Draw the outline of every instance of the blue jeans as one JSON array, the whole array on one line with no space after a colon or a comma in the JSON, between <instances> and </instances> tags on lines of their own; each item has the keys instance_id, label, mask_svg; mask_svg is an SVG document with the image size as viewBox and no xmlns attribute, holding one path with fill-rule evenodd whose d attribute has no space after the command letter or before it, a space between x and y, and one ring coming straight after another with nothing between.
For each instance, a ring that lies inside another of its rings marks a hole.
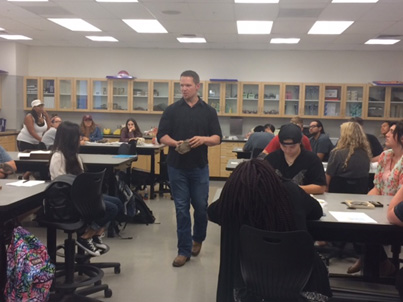
<instances>
[{"instance_id":1,"label":"blue jeans","mask_svg":"<svg viewBox=\"0 0 403 302\"><path fill-rule=\"evenodd\" d=\"M105 205L105 214L103 217L96 220L91 223L90 227L94 230L98 231L99 229L103 228L107 229L107 228L112 220L114 220L120 209L124 209L122 203L119 198L112 196L104 194L102 197Z\"/></svg>"},{"instance_id":2,"label":"blue jeans","mask_svg":"<svg viewBox=\"0 0 403 302\"><path fill-rule=\"evenodd\" d=\"M178 245L178 255L182 255L187 257L191 257L192 240L200 243L204 241L206 237L207 221L207 213L209 186L209 170L208 166L201 168L197 168L189 170L176 169L168 165L168 173L172 196L173 196L176 210L177 229ZM190 203L194 210L194 217L193 236L192 238L190 209Z\"/></svg>"}]
</instances>

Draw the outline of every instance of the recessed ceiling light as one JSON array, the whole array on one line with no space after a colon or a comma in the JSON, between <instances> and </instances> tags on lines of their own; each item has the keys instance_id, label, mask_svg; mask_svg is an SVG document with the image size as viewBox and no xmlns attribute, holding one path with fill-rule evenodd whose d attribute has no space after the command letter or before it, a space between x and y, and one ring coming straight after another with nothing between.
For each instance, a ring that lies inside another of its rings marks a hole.
<instances>
[{"instance_id":1,"label":"recessed ceiling light","mask_svg":"<svg viewBox=\"0 0 403 302\"><path fill-rule=\"evenodd\" d=\"M0 38L3 38L9 40L31 40L33 39L22 35L0 35Z\"/></svg>"},{"instance_id":2,"label":"recessed ceiling light","mask_svg":"<svg viewBox=\"0 0 403 302\"><path fill-rule=\"evenodd\" d=\"M366 44L370 44L387 45L392 45L397 43L401 40L395 39L371 39L364 43Z\"/></svg>"},{"instance_id":3,"label":"recessed ceiling light","mask_svg":"<svg viewBox=\"0 0 403 302\"><path fill-rule=\"evenodd\" d=\"M253 4L251 3L255 4L268 3L279 3L279 0L234 0L234 3L248 3Z\"/></svg>"},{"instance_id":4,"label":"recessed ceiling light","mask_svg":"<svg viewBox=\"0 0 403 302\"><path fill-rule=\"evenodd\" d=\"M85 37L93 41L102 42L118 42L118 40L113 37L109 36L87 36Z\"/></svg>"},{"instance_id":5,"label":"recessed ceiling light","mask_svg":"<svg viewBox=\"0 0 403 302\"><path fill-rule=\"evenodd\" d=\"M309 31L308 34L320 34L335 35L340 34L346 30L350 25L354 23L354 21L316 21L315 23Z\"/></svg>"},{"instance_id":6,"label":"recessed ceiling light","mask_svg":"<svg viewBox=\"0 0 403 302\"><path fill-rule=\"evenodd\" d=\"M198 37L178 37L177 40L181 43L207 43L205 39L206 38Z\"/></svg>"},{"instance_id":7,"label":"recessed ceiling light","mask_svg":"<svg viewBox=\"0 0 403 302\"><path fill-rule=\"evenodd\" d=\"M0 28L0 31L5 31L5 29L4 28Z\"/></svg>"},{"instance_id":8,"label":"recessed ceiling light","mask_svg":"<svg viewBox=\"0 0 403 302\"><path fill-rule=\"evenodd\" d=\"M376 3L380 0L332 0L332 3Z\"/></svg>"},{"instance_id":9,"label":"recessed ceiling light","mask_svg":"<svg viewBox=\"0 0 403 302\"><path fill-rule=\"evenodd\" d=\"M97 32L102 31L99 29L87 22L82 19L76 18L49 18L47 19L51 21L72 31L88 31Z\"/></svg>"},{"instance_id":10,"label":"recessed ceiling light","mask_svg":"<svg viewBox=\"0 0 403 302\"><path fill-rule=\"evenodd\" d=\"M138 33L167 33L167 31L157 20L149 19L122 19L123 23L124 22Z\"/></svg>"},{"instance_id":11,"label":"recessed ceiling light","mask_svg":"<svg viewBox=\"0 0 403 302\"><path fill-rule=\"evenodd\" d=\"M273 23L272 21L237 21L237 24L238 34L270 34Z\"/></svg>"},{"instance_id":12,"label":"recessed ceiling light","mask_svg":"<svg viewBox=\"0 0 403 302\"><path fill-rule=\"evenodd\" d=\"M8 0L6 1L13 2L48 2L48 0Z\"/></svg>"},{"instance_id":13,"label":"recessed ceiling light","mask_svg":"<svg viewBox=\"0 0 403 302\"><path fill-rule=\"evenodd\" d=\"M299 38L272 38L270 42L272 44L298 44L300 40Z\"/></svg>"},{"instance_id":14,"label":"recessed ceiling light","mask_svg":"<svg viewBox=\"0 0 403 302\"><path fill-rule=\"evenodd\" d=\"M96 0L96 2L103 2L118 3L136 3L139 1L137 0Z\"/></svg>"}]
</instances>

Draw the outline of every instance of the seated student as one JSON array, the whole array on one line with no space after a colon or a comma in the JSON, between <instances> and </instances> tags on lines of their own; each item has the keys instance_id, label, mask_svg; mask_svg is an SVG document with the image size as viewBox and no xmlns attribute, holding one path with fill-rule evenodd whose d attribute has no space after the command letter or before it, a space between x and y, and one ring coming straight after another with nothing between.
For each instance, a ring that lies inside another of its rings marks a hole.
<instances>
[{"instance_id":1,"label":"seated student","mask_svg":"<svg viewBox=\"0 0 403 302\"><path fill-rule=\"evenodd\" d=\"M272 129L274 129L274 126L270 124L267 124L263 126L257 126L254 128L254 132L249 136L248 140L245 144L243 148L244 151L251 152L255 149L261 149L263 150L270 142L274 137L274 135Z\"/></svg>"},{"instance_id":2,"label":"seated student","mask_svg":"<svg viewBox=\"0 0 403 302\"><path fill-rule=\"evenodd\" d=\"M133 118L129 118L126 122L126 126L121 129L120 142L128 142L133 140L137 140L138 137L142 137L143 136L141 131L137 123Z\"/></svg>"},{"instance_id":3,"label":"seated student","mask_svg":"<svg viewBox=\"0 0 403 302\"><path fill-rule=\"evenodd\" d=\"M278 136L275 136L265 148L263 151L264 154L268 154L275 151L280 149L280 144ZM303 119L298 116L291 118L290 123L292 123L298 126L302 133L303 127ZM305 150L312 151L311 145L308 137L303 134L302 135L302 144Z\"/></svg>"},{"instance_id":4,"label":"seated student","mask_svg":"<svg viewBox=\"0 0 403 302\"><path fill-rule=\"evenodd\" d=\"M362 128L358 123L350 122L345 122L340 127L340 137L335 148L331 151L326 171L326 178L329 192L342 193L358 193L364 194L368 193L368 182L370 163L372 156L366 136ZM341 181L339 186L339 181L344 179L355 180L362 179L362 182L365 187L359 192L360 188L355 185L347 187Z\"/></svg>"},{"instance_id":5,"label":"seated student","mask_svg":"<svg viewBox=\"0 0 403 302\"><path fill-rule=\"evenodd\" d=\"M312 148L312 152L314 152L319 157L321 161L326 162L328 161L329 155L334 146L329 137L324 130L323 124L318 120L313 120L310 124L309 128L309 132L311 135L310 139L310 143Z\"/></svg>"},{"instance_id":6,"label":"seated student","mask_svg":"<svg viewBox=\"0 0 403 302\"><path fill-rule=\"evenodd\" d=\"M0 179L7 178L7 176L16 172L17 168L15 162L10 156L5 149L1 146L0 147Z\"/></svg>"},{"instance_id":7,"label":"seated student","mask_svg":"<svg viewBox=\"0 0 403 302\"><path fill-rule=\"evenodd\" d=\"M56 133L55 141L53 147L54 152L51 157L49 169L52 180L60 175L69 174L78 175L84 172L83 162L78 154L80 142L80 138L79 125L67 121L61 123ZM103 195L103 200L105 204L105 216L93 222L88 227L85 232L78 237L76 243L88 253L93 256L100 256L102 250L107 249L107 245L102 242L102 236L111 221L115 218L119 211L123 209L123 205L119 199L113 196Z\"/></svg>"},{"instance_id":8,"label":"seated student","mask_svg":"<svg viewBox=\"0 0 403 302\"><path fill-rule=\"evenodd\" d=\"M82 144L88 141L93 142L99 141L103 138L103 134L99 127L95 124L93 120L91 115L84 115L80 126L81 144Z\"/></svg>"},{"instance_id":9,"label":"seated student","mask_svg":"<svg viewBox=\"0 0 403 302\"><path fill-rule=\"evenodd\" d=\"M49 126L51 126L44 134L42 138L42 143L44 143L45 144L47 149L49 149L53 146L57 129L60 124L62 121L62 120L59 116L55 115L50 119L51 125Z\"/></svg>"},{"instance_id":10,"label":"seated student","mask_svg":"<svg viewBox=\"0 0 403 302\"><path fill-rule=\"evenodd\" d=\"M291 181L280 179L265 160L253 159L240 164L233 172L225 184L218 200L212 203L208 208L208 214L209 220L221 226L220 263L216 302L245 302L259 302L257 298L245 293L245 287L241 273L239 255L239 237L240 227L245 224L259 229L280 232L296 230L306 230L306 221L310 219L315 220L322 216L322 209L318 202L306 193ZM317 253L316 255L313 270L302 294L311 301L327 301L331 295L327 269Z\"/></svg>"},{"instance_id":11,"label":"seated student","mask_svg":"<svg viewBox=\"0 0 403 302\"><path fill-rule=\"evenodd\" d=\"M302 133L300 129L297 125L291 123L282 126L278 135L280 146L280 150L273 152L266 156L266 159L275 170L278 175L291 180L300 186L303 190L309 194L321 194L325 192L326 186L326 180L323 166L319 158L312 151L307 151L301 147Z\"/></svg>"}]
</instances>

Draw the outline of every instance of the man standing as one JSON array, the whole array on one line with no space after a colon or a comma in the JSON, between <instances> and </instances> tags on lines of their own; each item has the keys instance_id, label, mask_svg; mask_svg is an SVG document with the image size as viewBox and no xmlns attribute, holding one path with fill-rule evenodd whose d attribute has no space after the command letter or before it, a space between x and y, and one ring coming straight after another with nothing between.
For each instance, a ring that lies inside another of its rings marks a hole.
<instances>
[{"instance_id":1,"label":"man standing","mask_svg":"<svg viewBox=\"0 0 403 302\"><path fill-rule=\"evenodd\" d=\"M331 151L334 147L328 135L326 134L325 133L323 125L319 120L313 120L310 124L309 128L309 132L311 135L310 139L310 143L312 148L312 151L319 157L321 161L327 162Z\"/></svg>"},{"instance_id":2,"label":"man standing","mask_svg":"<svg viewBox=\"0 0 403 302\"><path fill-rule=\"evenodd\" d=\"M207 152L208 146L221 144L222 134L216 111L213 107L204 102L197 94L200 87L200 79L196 72L188 70L183 72L180 77L180 83L182 98L165 109L159 124L157 138L160 142L170 147L167 159L169 181L176 208L178 246L178 254L172 263L173 267L181 267L193 256L197 256L200 252L202 244L206 237L208 196L209 188L209 173ZM194 223L192 236L190 210L192 204L194 211Z\"/></svg>"}]
</instances>

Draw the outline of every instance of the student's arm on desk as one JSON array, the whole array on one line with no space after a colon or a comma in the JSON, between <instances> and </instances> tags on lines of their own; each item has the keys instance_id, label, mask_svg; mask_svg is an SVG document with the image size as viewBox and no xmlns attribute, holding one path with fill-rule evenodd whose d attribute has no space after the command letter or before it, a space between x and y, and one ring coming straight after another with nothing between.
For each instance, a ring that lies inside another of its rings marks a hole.
<instances>
[{"instance_id":1,"label":"student's arm on desk","mask_svg":"<svg viewBox=\"0 0 403 302\"><path fill-rule=\"evenodd\" d=\"M403 226L403 222L400 218L396 216L395 211L395 207L403 201L403 185L397 192L390 202L387 213L387 218L390 223L395 225L402 226Z\"/></svg>"},{"instance_id":2,"label":"student's arm on desk","mask_svg":"<svg viewBox=\"0 0 403 302\"><path fill-rule=\"evenodd\" d=\"M308 185L300 185L300 186L306 193L311 194L323 194L325 192L326 188L326 186L322 186L314 184L310 184Z\"/></svg>"}]
</instances>

